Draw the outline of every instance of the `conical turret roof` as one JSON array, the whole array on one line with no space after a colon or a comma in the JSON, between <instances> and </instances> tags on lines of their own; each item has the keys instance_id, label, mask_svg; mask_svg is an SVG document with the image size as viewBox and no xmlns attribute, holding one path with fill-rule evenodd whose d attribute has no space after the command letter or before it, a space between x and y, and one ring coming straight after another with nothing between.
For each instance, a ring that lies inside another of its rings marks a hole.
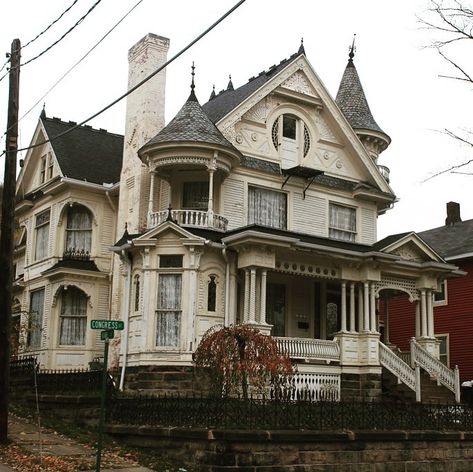
<instances>
[{"instance_id":1,"label":"conical turret roof","mask_svg":"<svg viewBox=\"0 0 473 472\"><path fill-rule=\"evenodd\" d=\"M365 95L360 79L353 61L354 52L352 48L349 56L349 60L343 75L341 81L335 100L340 109L352 127L355 131L361 129L378 132L387 135L379 126L376 122L372 114Z\"/></svg>"}]
</instances>

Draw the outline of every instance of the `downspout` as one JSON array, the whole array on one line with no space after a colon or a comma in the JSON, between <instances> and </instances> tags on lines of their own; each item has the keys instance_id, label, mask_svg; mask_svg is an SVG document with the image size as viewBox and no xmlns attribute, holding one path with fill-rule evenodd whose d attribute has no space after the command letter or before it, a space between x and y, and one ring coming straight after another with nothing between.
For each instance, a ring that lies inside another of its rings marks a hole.
<instances>
[{"instance_id":1,"label":"downspout","mask_svg":"<svg viewBox=\"0 0 473 472\"><path fill-rule=\"evenodd\" d=\"M115 267L115 253L112 252L111 257L111 261L109 277L109 286L110 284L109 293L109 301L108 305L109 319L111 319L112 309L113 282L113 278ZM105 192L109 204L114 214L117 215L117 210L109 194L109 190ZM116 241L116 224L115 222L113 232L112 241Z\"/></svg>"},{"instance_id":2,"label":"downspout","mask_svg":"<svg viewBox=\"0 0 473 472\"><path fill-rule=\"evenodd\" d=\"M121 391L123 390L124 384L128 350L129 328L129 316L130 290L132 263L131 259L123 249L120 257L123 263L127 265L126 281L125 286L125 295L123 299L122 307L123 319L125 321L124 326L124 330L122 334L123 343L122 356L122 366L120 378L119 389Z\"/></svg>"},{"instance_id":3,"label":"downspout","mask_svg":"<svg viewBox=\"0 0 473 472\"><path fill-rule=\"evenodd\" d=\"M223 242L224 246L222 252L223 257L226 263L225 282L225 295L224 318L224 326L229 326L229 302L230 296L229 292L230 288L230 263L227 252L227 248Z\"/></svg>"}]
</instances>

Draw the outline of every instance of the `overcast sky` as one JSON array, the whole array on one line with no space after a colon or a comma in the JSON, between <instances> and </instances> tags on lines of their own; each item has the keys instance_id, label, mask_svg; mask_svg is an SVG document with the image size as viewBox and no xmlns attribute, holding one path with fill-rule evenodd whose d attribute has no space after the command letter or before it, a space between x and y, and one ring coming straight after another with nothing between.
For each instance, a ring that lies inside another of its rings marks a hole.
<instances>
[{"instance_id":1,"label":"overcast sky","mask_svg":"<svg viewBox=\"0 0 473 472\"><path fill-rule=\"evenodd\" d=\"M422 183L435 172L470 158L470 149L460 146L442 132L445 128L456 130L467 128L471 119L472 99L471 87L467 84L439 77L452 72L434 50L424 48L432 38L432 34L420 28L415 14L421 15L428 5L427 0L343 0L331 1L303 0L249 0L205 38L171 65L167 71L166 117L169 122L188 97L191 61L196 62L196 92L201 104L206 102L215 82L217 91L225 88L230 74L236 88L252 76L296 52L303 37L307 57L331 94L335 97L348 57L348 47L357 33L355 63L373 114L379 125L392 139L392 145L380 157L379 163L391 168L391 184L399 200L395 207L379 218L378 237L410 230L419 231L444 225L446 202L452 200L461 203L462 219L473 219L473 176L447 174ZM127 81L127 50L149 32L171 38L169 57L173 55L233 5L237 0L177 0L169 1L143 0L137 8L78 66L44 99L47 115L80 122L125 92ZM22 68L20 79L20 116L24 113L139 0L102 0L91 14L67 37L43 56ZM0 12L0 52L2 56L10 50L12 39L18 38L25 44L55 19L74 0L16 0L1 3ZM22 51L22 62L31 58L62 36L97 0L79 0L72 9L44 35ZM96 127L123 134L125 102L123 102L89 123ZM42 101L20 123L20 145L28 146L42 107ZM7 77L0 82L0 131L6 128L8 82ZM466 61L471 60L471 52L465 50L460 52ZM4 165L3 156L0 160L0 176ZM2 151L5 145L3 138L0 144Z\"/></svg>"}]
</instances>

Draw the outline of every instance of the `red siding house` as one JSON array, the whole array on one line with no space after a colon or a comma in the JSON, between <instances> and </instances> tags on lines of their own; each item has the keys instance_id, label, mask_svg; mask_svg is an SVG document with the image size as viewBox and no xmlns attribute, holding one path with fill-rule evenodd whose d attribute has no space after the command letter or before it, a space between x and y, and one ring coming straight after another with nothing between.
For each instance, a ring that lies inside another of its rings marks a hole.
<instances>
[{"instance_id":1,"label":"red siding house","mask_svg":"<svg viewBox=\"0 0 473 472\"><path fill-rule=\"evenodd\" d=\"M443 282L437 293L433 295L434 327L435 336L438 340L440 359L447 365L452 368L457 364L460 370L460 381L473 380L473 219L461 221L459 204L450 201L447 205L447 218L444 226L418 233L418 236L441 255L445 261L455 265L467 274L462 277L448 279ZM409 341L411 337L416 335L415 328L415 305L409 301L406 296L398 296L387 300L382 300L380 304L380 314L384 321L384 339L386 343L393 344L402 351L409 351ZM386 306L389 313L386 317Z\"/></svg>"}]
</instances>

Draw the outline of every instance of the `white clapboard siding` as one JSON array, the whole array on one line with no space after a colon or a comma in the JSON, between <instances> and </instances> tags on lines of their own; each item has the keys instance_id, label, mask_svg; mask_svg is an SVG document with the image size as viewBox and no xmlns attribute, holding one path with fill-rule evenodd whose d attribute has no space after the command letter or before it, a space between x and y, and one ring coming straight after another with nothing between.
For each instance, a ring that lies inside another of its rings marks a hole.
<instances>
[{"instance_id":1,"label":"white clapboard siding","mask_svg":"<svg viewBox=\"0 0 473 472\"><path fill-rule=\"evenodd\" d=\"M376 213L374 209L362 208L361 211L361 242L365 244L374 244L376 241Z\"/></svg>"},{"instance_id":2,"label":"white clapboard siding","mask_svg":"<svg viewBox=\"0 0 473 472\"><path fill-rule=\"evenodd\" d=\"M113 238L114 224L114 220L113 213L108 209L104 210L103 218L98 227L94 228L99 230L101 239L100 244L100 254L103 256L110 256L110 246L114 243ZM120 229L118 230L122 231L125 229Z\"/></svg>"},{"instance_id":3,"label":"white clapboard siding","mask_svg":"<svg viewBox=\"0 0 473 472\"><path fill-rule=\"evenodd\" d=\"M328 232L327 209L326 200L319 197L308 195L303 200L303 195L300 193L293 193L293 226L291 229L298 232L310 234L317 236L327 237Z\"/></svg>"},{"instance_id":4,"label":"white clapboard siding","mask_svg":"<svg viewBox=\"0 0 473 472\"><path fill-rule=\"evenodd\" d=\"M50 220L49 233L48 256L54 256L58 254L56 254L57 242L57 238L61 236L58 233L58 204L53 204L50 208Z\"/></svg>"},{"instance_id":5,"label":"white clapboard siding","mask_svg":"<svg viewBox=\"0 0 473 472\"><path fill-rule=\"evenodd\" d=\"M231 178L227 178L224 183L223 188L223 216L228 219L228 230L230 230L244 225L245 219L246 208L244 208L244 182L242 181Z\"/></svg>"},{"instance_id":6,"label":"white clapboard siding","mask_svg":"<svg viewBox=\"0 0 473 472\"><path fill-rule=\"evenodd\" d=\"M106 285L99 285L97 292L97 306L92 308L92 315L90 319L108 319L109 299L109 287ZM100 330L89 330L89 332L92 332L95 337L94 342L95 344L94 349L103 349L103 343L100 339Z\"/></svg>"}]
</instances>

